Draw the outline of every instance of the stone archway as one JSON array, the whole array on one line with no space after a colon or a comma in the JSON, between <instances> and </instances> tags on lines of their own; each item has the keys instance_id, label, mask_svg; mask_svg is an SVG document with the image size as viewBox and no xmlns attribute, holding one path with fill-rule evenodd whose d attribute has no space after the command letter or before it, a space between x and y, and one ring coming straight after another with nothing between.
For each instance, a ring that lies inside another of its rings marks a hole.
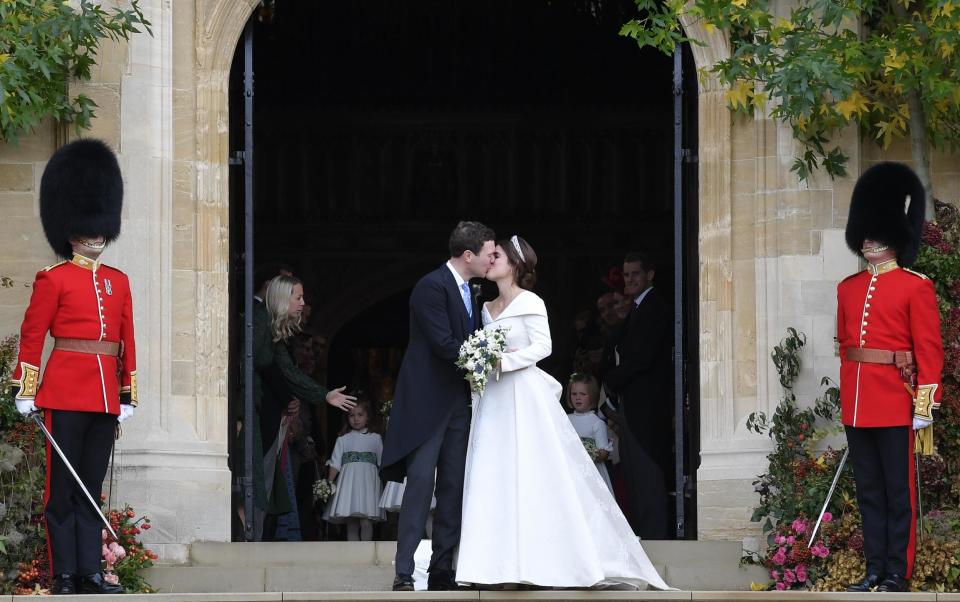
<instances>
[{"instance_id":1,"label":"stone archway","mask_svg":"<svg viewBox=\"0 0 960 602\"><path fill-rule=\"evenodd\" d=\"M228 158L229 138L228 95L230 69L236 45L243 29L259 0L197 0L194 22L196 111L194 120L195 222L195 304L197 315L194 354L197 396L226 408L226 388L223 377L228 360L225 342L228 330L228 283L229 261L228 232L229 221ZM724 96L725 88L715 79L709 77L699 80L699 276L700 372L702 475L709 466L710 452L723 453L725 442L733 436L737 419L733 401L734 373L734 321L732 249L731 119ZM705 43L691 48L698 70L708 67L729 55L729 43L722 32L707 32L699 22L683 22L688 35ZM699 513L709 513L711 508L701 502ZM701 536L712 536L701 527Z\"/></svg>"}]
</instances>

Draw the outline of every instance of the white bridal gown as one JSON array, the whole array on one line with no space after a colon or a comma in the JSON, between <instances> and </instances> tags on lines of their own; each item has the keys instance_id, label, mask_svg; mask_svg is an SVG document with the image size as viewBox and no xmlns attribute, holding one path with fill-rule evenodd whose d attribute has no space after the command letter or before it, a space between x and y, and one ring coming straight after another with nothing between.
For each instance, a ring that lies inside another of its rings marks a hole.
<instances>
[{"instance_id":1,"label":"white bridal gown","mask_svg":"<svg viewBox=\"0 0 960 602\"><path fill-rule=\"evenodd\" d=\"M464 583L492 584L519 583L558 587L589 587L605 581L642 582L657 589L670 589L653 567L559 403L563 386L535 365L551 354L551 341L545 304L534 292L521 292L495 321L485 305L483 312L484 329L507 328L507 348L513 350L502 355L500 380L491 377L482 398L475 402L466 466L461 535L456 581Z\"/></svg>"}]
</instances>

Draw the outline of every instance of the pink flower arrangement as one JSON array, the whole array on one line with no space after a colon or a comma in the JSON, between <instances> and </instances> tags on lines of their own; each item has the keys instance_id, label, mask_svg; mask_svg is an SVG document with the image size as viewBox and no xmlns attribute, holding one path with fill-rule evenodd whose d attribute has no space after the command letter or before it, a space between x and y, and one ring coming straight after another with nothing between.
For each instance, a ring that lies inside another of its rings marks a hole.
<instances>
[{"instance_id":1,"label":"pink flower arrangement","mask_svg":"<svg viewBox=\"0 0 960 602\"><path fill-rule=\"evenodd\" d=\"M104 569L104 579L111 583L122 585L128 593L148 593L154 591L141 574L142 570L151 566L157 555L145 547L137 536L151 527L148 517L138 517L130 506L126 506L122 509L104 510L106 515L119 539L115 540L104 528L101 532L102 542L101 550Z\"/></svg>"},{"instance_id":2,"label":"pink flower arrangement","mask_svg":"<svg viewBox=\"0 0 960 602\"><path fill-rule=\"evenodd\" d=\"M108 542L109 535L106 529L102 529L102 558L106 565L104 569L104 579L110 583L115 584L119 584L119 578L114 571L115 564L127 556L127 552L120 544L115 541Z\"/></svg>"},{"instance_id":3,"label":"pink flower arrangement","mask_svg":"<svg viewBox=\"0 0 960 602\"><path fill-rule=\"evenodd\" d=\"M829 550L821 541L817 541L810 549L812 555L819 558L826 558L829 554Z\"/></svg>"},{"instance_id":4,"label":"pink flower arrangement","mask_svg":"<svg viewBox=\"0 0 960 602\"><path fill-rule=\"evenodd\" d=\"M775 530L770 539L771 544L764 564L770 569L769 574L772 581L772 588L779 591L810 587L816 580L822 568L822 562L829 554L829 548L822 539L818 539L812 547L807 548L807 542L813 526L812 522L801 516L789 523L784 522ZM834 519L829 512L823 515L823 523L829 523Z\"/></svg>"},{"instance_id":5,"label":"pink flower arrangement","mask_svg":"<svg viewBox=\"0 0 960 602\"><path fill-rule=\"evenodd\" d=\"M806 532L807 526L807 522L801 518L796 518L791 525L791 527L796 534L802 534Z\"/></svg>"}]
</instances>

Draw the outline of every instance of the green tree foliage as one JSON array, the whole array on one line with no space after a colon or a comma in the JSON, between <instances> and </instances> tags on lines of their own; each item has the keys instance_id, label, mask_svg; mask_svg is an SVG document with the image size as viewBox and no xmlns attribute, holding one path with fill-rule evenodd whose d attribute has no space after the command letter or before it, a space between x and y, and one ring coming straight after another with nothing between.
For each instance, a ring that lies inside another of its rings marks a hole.
<instances>
[{"instance_id":1,"label":"green tree foliage","mask_svg":"<svg viewBox=\"0 0 960 602\"><path fill-rule=\"evenodd\" d=\"M956 0L797 0L789 3L764 0L635 0L640 14L623 26L621 34L636 39L641 46L652 46L671 54L679 43L703 44L684 35L680 22L699 22L707 31L722 30L729 34L732 55L707 69L730 88L727 94L730 110L748 115L757 110L769 110L772 117L789 125L804 149L792 167L803 180L815 169L824 168L832 177L845 174L846 155L832 141L836 134L851 124L886 149L894 139L910 137L914 165L932 200L929 170L930 147L953 151L960 143L960 41L960 3ZM932 217L933 205L929 202L928 217Z\"/></svg>"},{"instance_id":2,"label":"green tree foliage","mask_svg":"<svg viewBox=\"0 0 960 602\"><path fill-rule=\"evenodd\" d=\"M33 570L32 562L43 545L43 533L38 518L42 510L42 500L45 475L43 461L45 451L42 437L34 426L19 415L8 389L12 366L16 359L18 337L12 336L0 340L0 593L10 594L18 587L20 572Z\"/></svg>"},{"instance_id":3,"label":"green tree foliage","mask_svg":"<svg viewBox=\"0 0 960 602\"><path fill-rule=\"evenodd\" d=\"M16 141L20 135L33 129L46 117L51 116L60 122L72 122L77 132L89 128L97 103L83 94L71 95L68 84L71 80L88 81L96 58L99 43L106 38L113 40L127 39L142 26L149 32L150 25L139 8L139 0L132 0L129 10L115 9L108 13L92 0L0 0L0 140Z\"/></svg>"}]
</instances>

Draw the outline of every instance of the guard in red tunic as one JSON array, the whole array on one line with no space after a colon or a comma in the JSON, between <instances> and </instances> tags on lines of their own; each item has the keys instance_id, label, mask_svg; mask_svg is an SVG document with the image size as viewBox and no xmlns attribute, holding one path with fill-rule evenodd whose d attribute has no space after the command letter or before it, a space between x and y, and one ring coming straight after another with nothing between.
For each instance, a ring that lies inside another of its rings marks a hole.
<instances>
[{"instance_id":1,"label":"guard in red tunic","mask_svg":"<svg viewBox=\"0 0 960 602\"><path fill-rule=\"evenodd\" d=\"M840 383L842 420L849 445L863 527L866 574L862 581L850 585L847 591L906 591L913 569L917 496L914 451L932 452L932 425L939 405L943 352L938 309L934 286L926 276L907 269L917 257L925 204L923 185L909 167L896 163L881 163L864 172L854 188L846 231L847 246L867 261L867 268L841 281L838 286L837 332L841 359Z\"/></svg>"},{"instance_id":2,"label":"guard in red tunic","mask_svg":"<svg viewBox=\"0 0 960 602\"><path fill-rule=\"evenodd\" d=\"M42 409L46 425L94 499L99 498L118 424L131 416L138 401L131 294L126 274L101 263L99 257L105 246L119 235L122 200L122 178L115 155L103 142L84 138L61 147L51 158L41 179L40 210L44 231L55 253L66 260L38 271L21 329L20 348L13 379L17 409L25 415ZM101 521L58 456L48 446L44 512L54 594L90 593L99 594L124 593L121 586L106 582L101 571ZM40 372L42 351L48 331L55 341L41 381Z\"/></svg>"}]
</instances>

